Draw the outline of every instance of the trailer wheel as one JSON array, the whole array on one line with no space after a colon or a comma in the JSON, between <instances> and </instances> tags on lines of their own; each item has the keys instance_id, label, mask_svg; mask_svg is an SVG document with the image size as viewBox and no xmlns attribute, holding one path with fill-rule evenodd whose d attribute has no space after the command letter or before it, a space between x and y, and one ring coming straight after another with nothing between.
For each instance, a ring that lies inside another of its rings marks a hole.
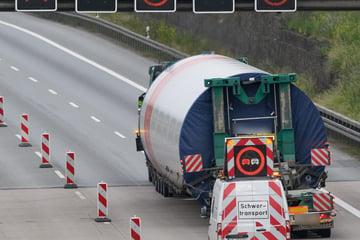
<instances>
[{"instance_id":1,"label":"trailer wheel","mask_svg":"<svg viewBox=\"0 0 360 240\"><path fill-rule=\"evenodd\" d=\"M149 166L148 168L148 181L151 182L153 181L152 174L152 172Z\"/></svg>"},{"instance_id":2,"label":"trailer wheel","mask_svg":"<svg viewBox=\"0 0 360 240\"><path fill-rule=\"evenodd\" d=\"M156 193L157 191L159 194L159 180L157 177L154 182L155 186Z\"/></svg>"},{"instance_id":3,"label":"trailer wheel","mask_svg":"<svg viewBox=\"0 0 360 240\"><path fill-rule=\"evenodd\" d=\"M158 185L159 191L159 192L162 196L163 194L163 179L161 178L159 178L159 185L158 183L159 187Z\"/></svg>"},{"instance_id":4,"label":"trailer wheel","mask_svg":"<svg viewBox=\"0 0 360 240\"><path fill-rule=\"evenodd\" d=\"M326 238L330 238L331 236L331 228L327 228L329 229L324 229L318 230L318 234L322 237Z\"/></svg>"},{"instance_id":5,"label":"trailer wheel","mask_svg":"<svg viewBox=\"0 0 360 240\"><path fill-rule=\"evenodd\" d=\"M169 197L169 184L168 186L167 181L164 181L163 186L164 191L163 192L164 197L167 197L165 198Z\"/></svg>"}]
</instances>

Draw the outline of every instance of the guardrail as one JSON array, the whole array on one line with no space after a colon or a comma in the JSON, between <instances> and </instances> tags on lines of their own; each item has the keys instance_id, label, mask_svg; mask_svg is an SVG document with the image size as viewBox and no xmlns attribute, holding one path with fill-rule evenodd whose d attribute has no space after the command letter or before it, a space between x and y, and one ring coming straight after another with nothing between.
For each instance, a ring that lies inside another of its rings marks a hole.
<instances>
[{"instance_id":1,"label":"guardrail","mask_svg":"<svg viewBox=\"0 0 360 240\"><path fill-rule=\"evenodd\" d=\"M108 37L137 51L141 52L144 56L148 56L156 59L160 62L162 60L172 61L176 60L181 59L188 56L188 55L162 44L147 38L139 34L130 31L117 25L110 23L99 18L86 15L67 12L58 12L56 13L33 13L34 15L58 22L71 25L76 27L80 27L90 31L95 32ZM144 33L145 31L145 25L144 27Z\"/></svg>"},{"instance_id":2,"label":"guardrail","mask_svg":"<svg viewBox=\"0 0 360 240\"><path fill-rule=\"evenodd\" d=\"M139 52L146 56L155 57L159 62L163 60L172 61L184 58L190 56L183 53L138 34L132 32L126 29L98 18L86 15L71 13L57 12L59 13L38 13L35 15L59 22L76 26L104 35ZM344 136L360 144L360 123L324 107L317 104L315 104L318 109L323 120L327 128Z\"/></svg>"},{"instance_id":3,"label":"guardrail","mask_svg":"<svg viewBox=\"0 0 360 240\"><path fill-rule=\"evenodd\" d=\"M326 127L327 128L348 138L358 143L360 143L360 123L349 118L322 106L317 104L315 104L318 109Z\"/></svg>"}]
</instances>

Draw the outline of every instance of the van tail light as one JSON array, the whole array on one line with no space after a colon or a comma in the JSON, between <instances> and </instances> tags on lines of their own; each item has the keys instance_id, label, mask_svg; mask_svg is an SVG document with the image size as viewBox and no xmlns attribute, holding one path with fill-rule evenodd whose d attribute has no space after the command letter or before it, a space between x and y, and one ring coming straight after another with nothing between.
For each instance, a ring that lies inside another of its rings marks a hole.
<instances>
[{"instance_id":1,"label":"van tail light","mask_svg":"<svg viewBox=\"0 0 360 240\"><path fill-rule=\"evenodd\" d=\"M222 225L223 224L219 223L217 225L217 238L218 240L222 240Z\"/></svg>"},{"instance_id":2,"label":"van tail light","mask_svg":"<svg viewBox=\"0 0 360 240\"><path fill-rule=\"evenodd\" d=\"M291 237L290 222L289 220L286 220L286 240L290 240Z\"/></svg>"}]
</instances>

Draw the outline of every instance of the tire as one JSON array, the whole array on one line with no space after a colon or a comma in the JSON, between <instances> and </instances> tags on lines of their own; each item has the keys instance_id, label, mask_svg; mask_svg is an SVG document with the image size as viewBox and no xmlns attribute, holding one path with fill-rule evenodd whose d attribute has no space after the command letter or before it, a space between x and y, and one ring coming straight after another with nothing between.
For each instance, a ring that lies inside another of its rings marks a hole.
<instances>
[{"instance_id":1,"label":"tire","mask_svg":"<svg viewBox=\"0 0 360 240\"><path fill-rule=\"evenodd\" d=\"M153 182L152 173L151 169L152 168L148 167L148 180L149 182Z\"/></svg>"},{"instance_id":2,"label":"tire","mask_svg":"<svg viewBox=\"0 0 360 240\"><path fill-rule=\"evenodd\" d=\"M159 192L159 180L157 177L154 182L155 184L155 188L156 192L160 193Z\"/></svg>"},{"instance_id":3,"label":"tire","mask_svg":"<svg viewBox=\"0 0 360 240\"><path fill-rule=\"evenodd\" d=\"M327 228L329 229L324 229L318 230L318 234L322 237L326 238L330 238L331 236L331 228Z\"/></svg>"},{"instance_id":4,"label":"tire","mask_svg":"<svg viewBox=\"0 0 360 240\"><path fill-rule=\"evenodd\" d=\"M159 187L158 185L159 191L159 192L162 196L163 194L163 181L160 177L159 180L159 185L158 183Z\"/></svg>"},{"instance_id":5,"label":"tire","mask_svg":"<svg viewBox=\"0 0 360 240\"><path fill-rule=\"evenodd\" d=\"M164 189L163 193L164 197L167 197L165 198L169 197L169 187L166 181L164 181L163 184L163 189Z\"/></svg>"}]
</instances>

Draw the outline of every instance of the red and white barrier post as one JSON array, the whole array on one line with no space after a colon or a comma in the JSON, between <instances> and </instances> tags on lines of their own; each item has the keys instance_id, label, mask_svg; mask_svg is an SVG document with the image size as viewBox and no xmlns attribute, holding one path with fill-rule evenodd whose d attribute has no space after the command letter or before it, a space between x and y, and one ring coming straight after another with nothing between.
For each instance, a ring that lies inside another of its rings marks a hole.
<instances>
[{"instance_id":1,"label":"red and white barrier post","mask_svg":"<svg viewBox=\"0 0 360 240\"><path fill-rule=\"evenodd\" d=\"M6 127L7 125L4 121L4 109L3 104L4 106L4 100L3 96L0 96L0 127Z\"/></svg>"},{"instance_id":2,"label":"red and white barrier post","mask_svg":"<svg viewBox=\"0 0 360 240\"><path fill-rule=\"evenodd\" d=\"M133 240L141 240L141 221L140 217L137 217L135 216L130 219L130 239Z\"/></svg>"},{"instance_id":3,"label":"red and white barrier post","mask_svg":"<svg viewBox=\"0 0 360 240\"><path fill-rule=\"evenodd\" d=\"M108 188L107 183L101 182L97 184L97 194L98 192L97 201L97 207L98 217L94 220L97 222L111 222L111 219L108 218Z\"/></svg>"},{"instance_id":4,"label":"red and white barrier post","mask_svg":"<svg viewBox=\"0 0 360 240\"><path fill-rule=\"evenodd\" d=\"M26 114L22 114L21 117L21 143L18 145L21 147L28 147L32 146L29 142L29 133L30 135L29 128L29 116Z\"/></svg>"},{"instance_id":5,"label":"red and white barrier post","mask_svg":"<svg viewBox=\"0 0 360 240\"><path fill-rule=\"evenodd\" d=\"M42 142L41 149L42 162L40 166L40 168L52 168L52 166L50 163L50 137L49 133L43 133L41 139Z\"/></svg>"},{"instance_id":6,"label":"red and white barrier post","mask_svg":"<svg viewBox=\"0 0 360 240\"><path fill-rule=\"evenodd\" d=\"M74 152L67 152L66 155L66 167L65 171L66 175L66 179L67 183L64 186L65 189L73 188L77 188L77 186L75 183L75 156Z\"/></svg>"}]
</instances>

